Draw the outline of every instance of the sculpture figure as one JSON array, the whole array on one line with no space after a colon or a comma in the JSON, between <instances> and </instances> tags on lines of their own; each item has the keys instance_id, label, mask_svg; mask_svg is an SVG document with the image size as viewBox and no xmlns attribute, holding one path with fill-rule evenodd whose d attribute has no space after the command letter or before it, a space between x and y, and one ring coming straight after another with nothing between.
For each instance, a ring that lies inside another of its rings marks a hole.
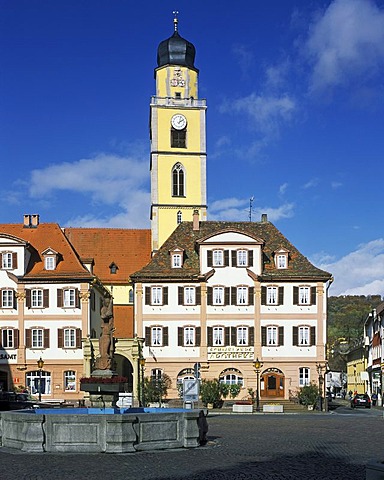
<instances>
[{"instance_id":1,"label":"sculpture figure","mask_svg":"<svg viewBox=\"0 0 384 480\"><path fill-rule=\"evenodd\" d=\"M111 369L112 365L113 357L113 335L114 329L113 306L113 299L109 296L105 296L103 300L103 305L100 312L101 318L101 335L99 341L99 355L96 360L95 365L96 369L101 370L106 370Z\"/></svg>"}]
</instances>

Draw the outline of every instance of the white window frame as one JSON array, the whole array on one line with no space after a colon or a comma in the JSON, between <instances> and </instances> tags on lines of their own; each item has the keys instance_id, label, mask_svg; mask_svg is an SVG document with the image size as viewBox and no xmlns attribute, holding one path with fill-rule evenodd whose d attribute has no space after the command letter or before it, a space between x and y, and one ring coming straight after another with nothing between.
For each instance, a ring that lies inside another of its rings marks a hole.
<instances>
[{"instance_id":1,"label":"white window frame","mask_svg":"<svg viewBox=\"0 0 384 480\"><path fill-rule=\"evenodd\" d=\"M31 331L31 348L34 349L39 349L44 348L44 329L42 328L32 328Z\"/></svg>"},{"instance_id":2,"label":"white window frame","mask_svg":"<svg viewBox=\"0 0 384 480\"><path fill-rule=\"evenodd\" d=\"M216 249L212 251L212 266L216 267L220 267L224 266L224 251L222 250Z\"/></svg>"},{"instance_id":3,"label":"white window frame","mask_svg":"<svg viewBox=\"0 0 384 480\"><path fill-rule=\"evenodd\" d=\"M44 266L45 270L55 270L56 264L56 258L53 256L46 256L44 259Z\"/></svg>"},{"instance_id":4,"label":"white window frame","mask_svg":"<svg viewBox=\"0 0 384 480\"><path fill-rule=\"evenodd\" d=\"M269 305L278 305L278 287L276 286L269 286L267 287L266 296L266 304Z\"/></svg>"},{"instance_id":5,"label":"white window frame","mask_svg":"<svg viewBox=\"0 0 384 480\"><path fill-rule=\"evenodd\" d=\"M267 346L278 346L278 327L276 326L268 326L266 332L266 340Z\"/></svg>"},{"instance_id":6,"label":"white window frame","mask_svg":"<svg viewBox=\"0 0 384 480\"><path fill-rule=\"evenodd\" d=\"M2 255L2 269L12 269L13 267L13 261L12 252L3 252Z\"/></svg>"},{"instance_id":7,"label":"white window frame","mask_svg":"<svg viewBox=\"0 0 384 480\"><path fill-rule=\"evenodd\" d=\"M163 346L163 328L160 326L154 326L152 327L151 328L151 346L158 347Z\"/></svg>"},{"instance_id":8,"label":"white window frame","mask_svg":"<svg viewBox=\"0 0 384 480\"><path fill-rule=\"evenodd\" d=\"M278 254L276 258L276 265L277 269L286 269L288 265L287 256L286 254Z\"/></svg>"},{"instance_id":9,"label":"white window frame","mask_svg":"<svg viewBox=\"0 0 384 480\"><path fill-rule=\"evenodd\" d=\"M185 287L184 288L184 305L195 305L196 303L196 288L191 286L187 286Z\"/></svg>"},{"instance_id":10,"label":"white window frame","mask_svg":"<svg viewBox=\"0 0 384 480\"><path fill-rule=\"evenodd\" d=\"M10 289L6 289L2 290L2 308L14 308L14 290Z\"/></svg>"},{"instance_id":11,"label":"white window frame","mask_svg":"<svg viewBox=\"0 0 384 480\"><path fill-rule=\"evenodd\" d=\"M76 348L76 330L77 329L69 327L71 328L64 328L63 331L63 348Z\"/></svg>"},{"instance_id":12,"label":"white window frame","mask_svg":"<svg viewBox=\"0 0 384 480\"><path fill-rule=\"evenodd\" d=\"M244 286L238 286L236 290L236 297L237 305L248 305L249 301L248 300L248 287Z\"/></svg>"},{"instance_id":13,"label":"white window frame","mask_svg":"<svg viewBox=\"0 0 384 480\"><path fill-rule=\"evenodd\" d=\"M14 329L12 328L5 328L1 330L1 334L2 348L6 349L8 348L13 349L15 344L14 342L15 338Z\"/></svg>"},{"instance_id":14,"label":"white window frame","mask_svg":"<svg viewBox=\"0 0 384 480\"><path fill-rule=\"evenodd\" d=\"M299 370L299 387L303 387L309 385L310 385L310 369L307 367L300 367Z\"/></svg>"},{"instance_id":15,"label":"white window frame","mask_svg":"<svg viewBox=\"0 0 384 480\"><path fill-rule=\"evenodd\" d=\"M298 329L298 345L301 346L310 346L310 327L308 326L299 326Z\"/></svg>"},{"instance_id":16,"label":"white window frame","mask_svg":"<svg viewBox=\"0 0 384 480\"><path fill-rule=\"evenodd\" d=\"M195 327L191 326L185 326L183 330L183 336L184 346L195 346L196 340L196 331Z\"/></svg>"},{"instance_id":17,"label":"white window frame","mask_svg":"<svg viewBox=\"0 0 384 480\"><path fill-rule=\"evenodd\" d=\"M212 304L215 305L224 305L225 301L225 291L224 287L220 286L216 286L212 288Z\"/></svg>"},{"instance_id":18,"label":"white window frame","mask_svg":"<svg viewBox=\"0 0 384 480\"><path fill-rule=\"evenodd\" d=\"M220 376L220 383L223 383L228 385L232 385L237 384L242 386L244 382L243 377L240 376L234 373L229 373L222 376Z\"/></svg>"},{"instance_id":19,"label":"white window frame","mask_svg":"<svg viewBox=\"0 0 384 480\"><path fill-rule=\"evenodd\" d=\"M67 391L75 391L76 389L76 371L70 370L66 371L64 371L64 390Z\"/></svg>"},{"instance_id":20,"label":"white window frame","mask_svg":"<svg viewBox=\"0 0 384 480\"><path fill-rule=\"evenodd\" d=\"M298 304L301 305L310 305L311 303L311 288L308 286L299 286L298 295Z\"/></svg>"},{"instance_id":21,"label":"white window frame","mask_svg":"<svg viewBox=\"0 0 384 480\"><path fill-rule=\"evenodd\" d=\"M160 286L152 286L151 289L151 305L162 305L163 303L163 288Z\"/></svg>"},{"instance_id":22,"label":"white window frame","mask_svg":"<svg viewBox=\"0 0 384 480\"><path fill-rule=\"evenodd\" d=\"M236 330L236 337L237 345L240 346L245 346L249 345L249 331L248 327L244 326L238 326Z\"/></svg>"},{"instance_id":23,"label":"white window frame","mask_svg":"<svg viewBox=\"0 0 384 480\"><path fill-rule=\"evenodd\" d=\"M72 288L67 288L63 290L63 307L66 308L71 308L76 307L76 289Z\"/></svg>"},{"instance_id":24,"label":"white window frame","mask_svg":"<svg viewBox=\"0 0 384 480\"><path fill-rule=\"evenodd\" d=\"M31 292L31 308L39 308L43 307L44 302L43 299L43 289L32 289Z\"/></svg>"},{"instance_id":25,"label":"white window frame","mask_svg":"<svg viewBox=\"0 0 384 480\"><path fill-rule=\"evenodd\" d=\"M244 267L248 266L248 251L246 250L237 250L237 266L239 267L244 266Z\"/></svg>"},{"instance_id":26,"label":"white window frame","mask_svg":"<svg viewBox=\"0 0 384 480\"><path fill-rule=\"evenodd\" d=\"M218 326L216 326L212 328L212 342L213 346L224 346L225 342L225 334L224 327Z\"/></svg>"},{"instance_id":27,"label":"white window frame","mask_svg":"<svg viewBox=\"0 0 384 480\"><path fill-rule=\"evenodd\" d=\"M182 266L182 255L179 253L175 253L173 254L172 255L172 268L181 268Z\"/></svg>"}]
</instances>

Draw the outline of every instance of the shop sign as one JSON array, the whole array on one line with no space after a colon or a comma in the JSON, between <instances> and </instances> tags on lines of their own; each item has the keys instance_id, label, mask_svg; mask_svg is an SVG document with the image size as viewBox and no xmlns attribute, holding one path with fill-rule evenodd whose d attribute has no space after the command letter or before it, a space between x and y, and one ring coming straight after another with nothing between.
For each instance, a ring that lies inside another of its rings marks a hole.
<instances>
[{"instance_id":1,"label":"shop sign","mask_svg":"<svg viewBox=\"0 0 384 480\"><path fill-rule=\"evenodd\" d=\"M227 346L223 347L208 347L208 361L221 360L253 360L254 354L254 347L240 346Z\"/></svg>"},{"instance_id":2,"label":"shop sign","mask_svg":"<svg viewBox=\"0 0 384 480\"><path fill-rule=\"evenodd\" d=\"M0 353L0 360L16 360L17 358L17 354Z\"/></svg>"}]
</instances>

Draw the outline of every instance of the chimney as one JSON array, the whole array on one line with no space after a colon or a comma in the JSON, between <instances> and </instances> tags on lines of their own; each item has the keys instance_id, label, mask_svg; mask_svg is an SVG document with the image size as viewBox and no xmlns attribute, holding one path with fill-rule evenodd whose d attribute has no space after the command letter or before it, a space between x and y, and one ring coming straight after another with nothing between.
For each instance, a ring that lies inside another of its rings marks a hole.
<instances>
[{"instance_id":1,"label":"chimney","mask_svg":"<svg viewBox=\"0 0 384 480\"><path fill-rule=\"evenodd\" d=\"M23 224L24 228L30 228L31 224L31 215L27 214L24 214L24 219Z\"/></svg>"},{"instance_id":2,"label":"chimney","mask_svg":"<svg viewBox=\"0 0 384 480\"><path fill-rule=\"evenodd\" d=\"M32 215L31 216L31 227L36 228L39 224L39 216L38 214L34 214Z\"/></svg>"},{"instance_id":3,"label":"chimney","mask_svg":"<svg viewBox=\"0 0 384 480\"><path fill-rule=\"evenodd\" d=\"M265 213L261 215L261 222L264 223L268 222L268 218L267 213L266 215Z\"/></svg>"},{"instance_id":4,"label":"chimney","mask_svg":"<svg viewBox=\"0 0 384 480\"><path fill-rule=\"evenodd\" d=\"M193 215L193 231L199 231L199 212L198 210L194 210Z\"/></svg>"}]
</instances>

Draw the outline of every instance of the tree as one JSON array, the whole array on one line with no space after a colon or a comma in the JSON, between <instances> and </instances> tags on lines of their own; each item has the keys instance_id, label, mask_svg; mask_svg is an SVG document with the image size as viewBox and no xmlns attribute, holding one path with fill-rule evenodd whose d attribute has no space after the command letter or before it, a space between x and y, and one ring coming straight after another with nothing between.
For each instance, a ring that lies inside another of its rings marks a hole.
<instances>
[{"instance_id":1,"label":"tree","mask_svg":"<svg viewBox=\"0 0 384 480\"><path fill-rule=\"evenodd\" d=\"M145 400L145 404L159 402L157 403L161 404L163 398L167 396L168 389L171 387L171 378L166 374L162 374L161 378L151 377L147 377L144 379L143 394Z\"/></svg>"}]
</instances>

